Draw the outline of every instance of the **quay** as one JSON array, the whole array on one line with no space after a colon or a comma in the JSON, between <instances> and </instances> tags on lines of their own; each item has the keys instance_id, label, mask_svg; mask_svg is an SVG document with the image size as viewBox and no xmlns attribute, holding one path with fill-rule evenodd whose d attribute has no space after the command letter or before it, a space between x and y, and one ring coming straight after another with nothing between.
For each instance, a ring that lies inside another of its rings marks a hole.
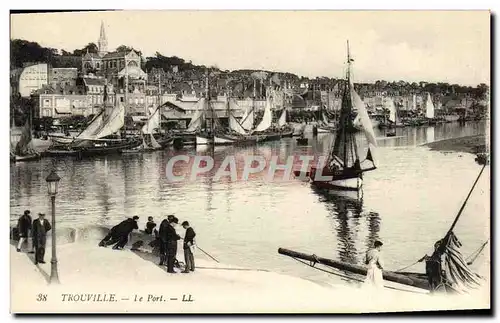
<instances>
[{"instance_id":1,"label":"quay","mask_svg":"<svg viewBox=\"0 0 500 323\"><path fill-rule=\"evenodd\" d=\"M417 301L420 309L436 310L448 308L462 309L473 308L488 308L489 300L485 299L490 294L480 293L474 297L446 298L383 289L376 297L368 291L352 285L322 286L311 281L261 269L242 268L209 260L198 251L195 254L196 272L188 274L168 274L166 268L157 265L158 258L144 251L131 251L130 245L121 251L97 247L98 238L94 234L92 239L65 243L58 247L60 285L49 285L50 261L50 238L47 246L46 263L35 266L33 262L34 255L23 252L16 252L15 246L11 245L11 312L16 313L72 313L79 312L112 313L125 311L129 313L347 313L408 311L414 310ZM179 248L177 258L182 261L182 249Z\"/></svg>"}]
</instances>

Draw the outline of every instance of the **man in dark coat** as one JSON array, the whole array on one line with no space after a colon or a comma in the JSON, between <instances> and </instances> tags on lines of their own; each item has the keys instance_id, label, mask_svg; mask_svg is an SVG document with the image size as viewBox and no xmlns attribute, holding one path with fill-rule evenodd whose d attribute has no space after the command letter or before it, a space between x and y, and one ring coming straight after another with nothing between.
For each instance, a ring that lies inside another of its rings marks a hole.
<instances>
[{"instance_id":1,"label":"man in dark coat","mask_svg":"<svg viewBox=\"0 0 500 323\"><path fill-rule=\"evenodd\" d=\"M137 220L140 218L137 215L132 218L128 218L112 228L111 229L108 234L99 244L99 246L104 247L114 244L113 249L122 249L126 245L128 241L128 237L133 230L138 228Z\"/></svg>"},{"instance_id":2,"label":"man in dark coat","mask_svg":"<svg viewBox=\"0 0 500 323\"><path fill-rule=\"evenodd\" d=\"M167 228L169 224L168 219L164 219L160 224L158 235L158 239L160 252L160 260L159 265L161 266L165 264L167 252L167 232L168 228Z\"/></svg>"},{"instance_id":3,"label":"man in dark coat","mask_svg":"<svg viewBox=\"0 0 500 323\"><path fill-rule=\"evenodd\" d=\"M19 242L17 248L17 252L20 252L23 244L28 241L29 234L32 229L32 219L30 215L30 211L29 210L25 210L23 215L19 218L17 228L18 228L19 238Z\"/></svg>"},{"instance_id":4,"label":"man in dark coat","mask_svg":"<svg viewBox=\"0 0 500 323\"><path fill-rule=\"evenodd\" d=\"M195 270L194 257L192 250L192 248L194 245L194 239L196 235L194 229L190 226L188 221L184 221L182 224L183 227L186 231L184 239L183 246L185 262L185 269L182 273L188 273Z\"/></svg>"},{"instance_id":5,"label":"man in dark coat","mask_svg":"<svg viewBox=\"0 0 500 323\"><path fill-rule=\"evenodd\" d=\"M32 228L33 239L33 243L35 248L35 264L41 263L45 263L44 258L46 242L46 233L51 230L51 226L49 222L45 218L45 214L39 212L39 218L33 221Z\"/></svg>"},{"instance_id":6,"label":"man in dark coat","mask_svg":"<svg viewBox=\"0 0 500 323\"><path fill-rule=\"evenodd\" d=\"M156 226L156 223L154 221L152 216L149 216L148 219L148 223L147 221L146 226L144 232L147 234L153 234L153 230Z\"/></svg>"},{"instance_id":7,"label":"man in dark coat","mask_svg":"<svg viewBox=\"0 0 500 323\"><path fill-rule=\"evenodd\" d=\"M160 265L163 265L166 257L167 263L167 272L172 273L176 273L173 268L174 268L175 258L177 250L177 241L181 238L177 234L174 227L176 221L178 224L178 220L173 216L169 217L167 221L162 221L160 228L159 235L163 245L162 256L160 261Z\"/></svg>"}]
</instances>

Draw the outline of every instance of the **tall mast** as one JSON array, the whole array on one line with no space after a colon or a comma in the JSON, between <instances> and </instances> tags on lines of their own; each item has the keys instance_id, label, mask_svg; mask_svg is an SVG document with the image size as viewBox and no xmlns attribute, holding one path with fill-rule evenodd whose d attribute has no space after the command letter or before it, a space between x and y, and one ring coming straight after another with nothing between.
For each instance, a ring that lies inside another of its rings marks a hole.
<instances>
[{"instance_id":1,"label":"tall mast","mask_svg":"<svg viewBox=\"0 0 500 323\"><path fill-rule=\"evenodd\" d=\"M205 105L207 105L209 104L208 99L209 101L209 93L208 76L208 67L206 70L205 88ZM205 131L207 130L206 119L205 121ZM206 107L202 107L206 110L207 110Z\"/></svg>"},{"instance_id":2,"label":"tall mast","mask_svg":"<svg viewBox=\"0 0 500 323\"><path fill-rule=\"evenodd\" d=\"M343 125L343 126L344 145L343 149L344 149L343 157L344 167L346 167L348 163L347 149L348 141L349 141L346 135L347 130L346 128L350 125L351 113L351 107L350 92L351 88L350 79L350 61L349 42L347 39L347 76L346 78L347 82L346 86L346 90L344 94L344 99L345 99L349 98L345 105L346 106L348 107L347 116L345 122L347 123ZM349 131L351 130L350 128Z\"/></svg>"},{"instance_id":3,"label":"tall mast","mask_svg":"<svg viewBox=\"0 0 500 323\"><path fill-rule=\"evenodd\" d=\"M160 121L159 119L160 134L162 131L162 123L161 125L162 117L162 113L161 90L161 76L163 69L161 69L158 74L158 101L159 117Z\"/></svg>"}]
</instances>

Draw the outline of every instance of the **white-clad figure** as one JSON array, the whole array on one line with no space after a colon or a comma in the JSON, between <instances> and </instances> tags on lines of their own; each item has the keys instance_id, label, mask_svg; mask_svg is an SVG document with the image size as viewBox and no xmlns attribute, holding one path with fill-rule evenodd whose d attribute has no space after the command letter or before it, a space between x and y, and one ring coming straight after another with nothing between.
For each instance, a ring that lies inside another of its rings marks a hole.
<instances>
[{"instance_id":1,"label":"white-clad figure","mask_svg":"<svg viewBox=\"0 0 500 323\"><path fill-rule=\"evenodd\" d=\"M381 258L381 254L380 251L383 244L379 241L375 241L373 248L367 251L365 261L366 266L367 264L367 273L364 284L364 287L375 288L383 288L383 277L382 273L383 267L383 262Z\"/></svg>"}]
</instances>

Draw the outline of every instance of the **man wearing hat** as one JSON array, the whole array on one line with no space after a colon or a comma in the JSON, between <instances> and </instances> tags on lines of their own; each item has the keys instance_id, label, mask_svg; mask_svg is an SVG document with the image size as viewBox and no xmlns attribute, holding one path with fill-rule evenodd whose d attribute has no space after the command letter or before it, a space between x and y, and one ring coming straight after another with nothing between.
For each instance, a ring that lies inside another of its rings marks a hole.
<instances>
[{"instance_id":1,"label":"man wearing hat","mask_svg":"<svg viewBox=\"0 0 500 323\"><path fill-rule=\"evenodd\" d=\"M138 228L137 222L139 218L137 215L132 218L128 218L112 228L111 229L108 234L99 244L99 246L104 247L109 245L114 244L113 249L122 249L126 245L128 241L128 237L133 230Z\"/></svg>"},{"instance_id":2,"label":"man wearing hat","mask_svg":"<svg viewBox=\"0 0 500 323\"><path fill-rule=\"evenodd\" d=\"M32 219L30 215L30 210L25 210L23 215L19 218L17 227L19 234L19 242L17 247L17 251L20 252L23 244L28 241L29 233L32 228Z\"/></svg>"},{"instance_id":3,"label":"man wearing hat","mask_svg":"<svg viewBox=\"0 0 500 323\"><path fill-rule=\"evenodd\" d=\"M39 218L33 221L32 230L33 242L35 250L35 264L41 263L45 263L44 258L46 242L46 236L47 232L51 230L51 226L48 220L45 219L45 213L38 213Z\"/></svg>"}]
</instances>

